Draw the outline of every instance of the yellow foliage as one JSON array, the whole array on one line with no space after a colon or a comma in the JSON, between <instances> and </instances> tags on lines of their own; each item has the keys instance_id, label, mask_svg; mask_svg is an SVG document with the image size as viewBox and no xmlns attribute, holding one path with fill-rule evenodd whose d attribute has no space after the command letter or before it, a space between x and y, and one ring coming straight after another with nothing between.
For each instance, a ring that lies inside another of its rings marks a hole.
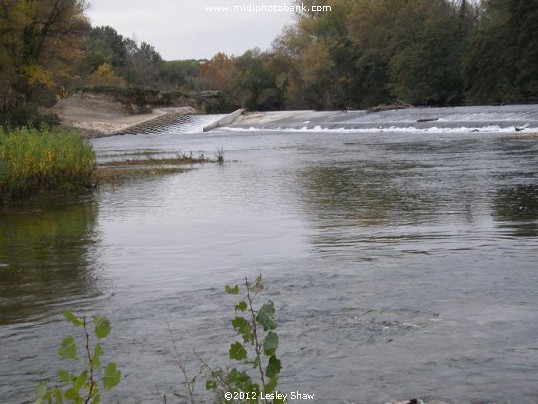
<instances>
[{"instance_id":1,"label":"yellow foliage","mask_svg":"<svg viewBox=\"0 0 538 404\"><path fill-rule=\"evenodd\" d=\"M88 84L94 85L124 87L126 83L124 79L115 73L110 65L106 63L99 66L88 78Z\"/></svg>"},{"instance_id":2,"label":"yellow foliage","mask_svg":"<svg viewBox=\"0 0 538 404\"><path fill-rule=\"evenodd\" d=\"M35 65L30 65L28 66L24 66L21 70L25 77L30 88L35 88L41 86L50 89L54 87L54 81L51 72L41 66Z\"/></svg>"}]
</instances>

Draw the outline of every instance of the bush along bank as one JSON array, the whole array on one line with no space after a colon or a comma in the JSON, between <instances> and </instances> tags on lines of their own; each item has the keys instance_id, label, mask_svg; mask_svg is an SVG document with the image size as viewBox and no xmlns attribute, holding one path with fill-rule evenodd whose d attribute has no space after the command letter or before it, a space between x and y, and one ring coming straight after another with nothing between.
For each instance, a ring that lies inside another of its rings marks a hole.
<instances>
[{"instance_id":1,"label":"bush along bank","mask_svg":"<svg viewBox=\"0 0 538 404\"><path fill-rule=\"evenodd\" d=\"M23 128L12 130L5 130L0 128L0 204L16 203L40 193L71 193L80 191L91 186L94 181L96 166L96 159L95 154L90 144L74 134L64 133L56 133L45 127L37 129L31 128Z\"/></svg>"}]
</instances>

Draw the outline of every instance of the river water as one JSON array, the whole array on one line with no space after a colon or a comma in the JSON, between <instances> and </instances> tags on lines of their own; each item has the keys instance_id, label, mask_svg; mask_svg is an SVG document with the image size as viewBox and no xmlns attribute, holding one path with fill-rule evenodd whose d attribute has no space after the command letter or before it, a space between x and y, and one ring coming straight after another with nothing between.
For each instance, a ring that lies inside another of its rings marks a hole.
<instances>
[{"instance_id":1,"label":"river water","mask_svg":"<svg viewBox=\"0 0 538 404\"><path fill-rule=\"evenodd\" d=\"M156 134L124 135L92 141L101 161L138 152L167 154L190 153L212 156L220 146L225 149L225 164L206 164L180 174L131 179L99 188L94 194L52 205L4 209L0 214L0 403L31 402L39 379L55 380L55 369L66 366L55 355L61 339L73 331L60 315L66 307L81 315L107 314L114 329L105 344L106 357L117 362L124 379L107 397L105 402L138 403L160 402L157 389L172 402L185 402L182 378L175 363L169 327L190 372L196 372L193 348L211 364L228 364L227 349L234 336L230 323L236 298L224 294L223 286L262 274L266 286L259 301L274 300L283 367L280 390L314 394L316 403L383 403L391 399L433 398L453 403L538 403L538 140L515 136L508 124L492 129L489 122L480 131L467 127L419 130L402 125L403 130L298 128L219 130L204 134L173 127Z\"/></svg>"}]
</instances>

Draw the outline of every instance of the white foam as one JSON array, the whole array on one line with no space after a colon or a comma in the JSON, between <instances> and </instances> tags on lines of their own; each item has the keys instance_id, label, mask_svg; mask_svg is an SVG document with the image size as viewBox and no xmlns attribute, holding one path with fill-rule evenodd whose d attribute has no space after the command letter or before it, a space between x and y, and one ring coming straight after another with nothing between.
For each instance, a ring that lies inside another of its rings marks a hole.
<instances>
[{"instance_id":1,"label":"white foam","mask_svg":"<svg viewBox=\"0 0 538 404\"><path fill-rule=\"evenodd\" d=\"M324 128L317 124L314 128L309 128L305 126L300 128L287 128L283 127L273 128L257 128L253 127L247 128L242 128L224 127L219 130L241 132L298 132L321 133L382 133L386 132L401 133L492 133L520 133L537 132L538 128L518 127L521 130L517 131L514 126L503 128L497 125L483 126L457 127L440 127L418 128L412 126L404 127L399 127L393 126L385 128L381 127L361 128Z\"/></svg>"}]
</instances>

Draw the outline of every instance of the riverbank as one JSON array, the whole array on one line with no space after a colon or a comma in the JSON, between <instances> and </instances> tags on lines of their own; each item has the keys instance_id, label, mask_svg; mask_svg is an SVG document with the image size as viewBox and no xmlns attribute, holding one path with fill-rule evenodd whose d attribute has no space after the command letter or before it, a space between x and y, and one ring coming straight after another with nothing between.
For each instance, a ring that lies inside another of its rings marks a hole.
<instances>
[{"instance_id":1,"label":"riverbank","mask_svg":"<svg viewBox=\"0 0 538 404\"><path fill-rule=\"evenodd\" d=\"M485 132L511 132L526 139L538 130L538 105L511 105L507 106L487 106L439 108L412 108L393 110L375 110L314 111L310 110L249 112L238 110L216 122L212 122L203 128L204 132L223 127L231 129L248 130L254 129L269 130L346 130L375 132L392 131L422 131L433 132L456 131ZM45 112L58 115L64 127L76 129L83 137L92 138L130 133L145 133L159 130L178 123L187 115L204 114L191 106L183 106L143 109L115 99L112 95L97 93L79 93L62 100ZM146 110L151 112L139 113Z\"/></svg>"},{"instance_id":2,"label":"riverbank","mask_svg":"<svg viewBox=\"0 0 538 404\"><path fill-rule=\"evenodd\" d=\"M142 124L172 114L178 116L200 113L196 109L190 106L167 107L151 109L147 109L152 112L141 113L139 108L116 100L112 95L101 93L78 93L59 101L56 105L44 111L49 114L56 114L64 127L75 130L86 138L109 136L123 132Z\"/></svg>"}]
</instances>

